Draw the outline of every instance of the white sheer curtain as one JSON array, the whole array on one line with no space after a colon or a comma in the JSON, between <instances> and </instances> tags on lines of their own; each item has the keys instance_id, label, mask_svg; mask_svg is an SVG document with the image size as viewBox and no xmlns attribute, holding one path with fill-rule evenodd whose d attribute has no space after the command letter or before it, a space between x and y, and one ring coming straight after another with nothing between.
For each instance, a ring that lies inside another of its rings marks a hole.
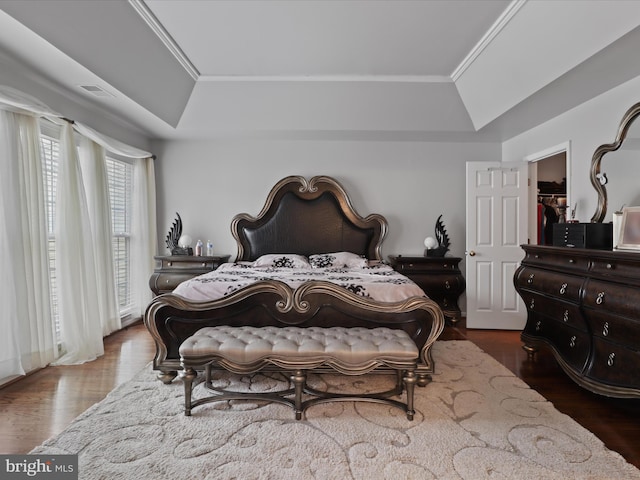
<instances>
[{"instance_id":1,"label":"white sheer curtain","mask_svg":"<svg viewBox=\"0 0 640 480\"><path fill-rule=\"evenodd\" d=\"M134 315L142 315L152 296L148 282L154 268L154 261L153 257L157 250L156 201L154 163L153 158L139 159L134 166L134 184L133 188L134 194L133 203L131 256L132 254L132 301L135 310Z\"/></svg>"},{"instance_id":2,"label":"white sheer curtain","mask_svg":"<svg viewBox=\"0 0 640 480\"><path fill-rule=\"evenodd\" d=\"M101 146L86 137L80 137L79 155L84 187L87 197L89 217L92 239L92 246L94 255L98 302L95 313L101 323L103 337L122 327L115 284L112 233L112 223L105 149Z\"/></svg>"},{"instance_id":3,"label":"white sheer curtain","mask_svg":"<svg viewBox=\"0 0 640 480\"><path fill-rule=\"evenodd\" d=\"M72 126L68 123L62 127L57 186L55 234L56 240L56 273L59 319L63 355L55 364L71 364L82 363L96 358L104 353L103 344L102 326L97 310L99 302L96 266L88 206L84 188L80 163Z\"/></svg>"},{"instance_id":4,"label":"white sheer curtain","mask_svg":"<svg viewBox=\"0 0 640 480\"><path fill-rule=\"evenodd\" d=\"M23 374L31 370L45 366L57 356L54 325L51 313L46 220L38 121L35 117L12 113L0 108L0 227L0 270L5 280L0 291L0 324L2 331L0 338L0 379Z\"/></svg>"}]
</instances>

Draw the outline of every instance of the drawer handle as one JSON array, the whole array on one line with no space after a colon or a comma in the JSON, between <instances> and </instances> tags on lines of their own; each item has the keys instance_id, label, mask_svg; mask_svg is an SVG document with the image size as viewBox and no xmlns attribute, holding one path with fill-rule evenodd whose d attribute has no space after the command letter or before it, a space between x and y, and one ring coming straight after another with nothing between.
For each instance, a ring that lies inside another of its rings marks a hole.
<instances>
[{"instance_id":1,"label":"drawer handle","mask_svg":"<svg viewBox=\"0 0 640 480\"><path fill-rule=\"evenodd\" d=\"M202 264L201 262L201 266L204 267L206 266L206 263L203 262Z\"/></svg>"},{"instance_id":2,"label":"drawer handle","mask_svg":"<svg viewBox=\"0 0 640 480\"><path fill-rule=\"evenodd\" d=\"M535 276L535 274L531 273L528 278L527 281L528 284L532 284L533 282L533 280Z\"/></svg>"},{"instance_id":3,"label":"drawer handle","mask_svg":"<svg viewBox=\"0 0 640 480\"><path fill-rule=\"evenodd\" d=\"M535 305L535 299L532 298L530 301L530 307L528 307L532 310L534 309Z\"/></svg>"},{"instance_id":4,"label":"drawer handle","mask_svg":"<svg viewBox=\"0 0 640 480\"><path fill-rule=\"evenodd\" d=\"M570 340L569 345L572 348L574 348L576 344L576 340L577 338L576 336L572 336Z\"/></svg>"},{"instance_id":5,"label":"drawer handle","mask_svg":"<svg viewBox=\"0 0 640 480\"><path fill-rule=\"evenodd\" d=\"M575 263L575 260L574 259L570 259L567 261L571 264Z\"/></svg>"},{"instance_id":6,"label":"drawer handle","mask_svg":"<svg viewBox=\"0 0 640 480\"><path fill-rule=\"evenodd\" d=\"M610 270L613 269L614 269L614 265L610 263L609 262L606 266L606 268Z\"/></svg>"},{"instance_id":7,"label":"drawer handle","mask_svg":"<svg viewBox=\"0 0 640 480\"><path fill-rule=\"evenodd\" d=\"M170 282L170 280L168 279L164 282L167 284L171 283Z\"/></svg>"},{"instance_id":8,"label":"drawer handle","mask_svg":"<svg viewBox=\"0 0 640 480\"><path fill-rule=\"evenodd\" d=\"M451 289L451 287L448 280L446 280L445 283L445 287L447 290Z\"/></svg>"},{"instance_id":9,"label":"drawer handle","mask_svg":"<svg viewBox=\"0 0 640 480\"><path fill-rule=\"evenodd\" d=\"M542 322L540 320L536 322L536 328L535 326L536 331L540 331L541 329Z\"/></svg>"},{"instance_id":10,"label":"drawer handle","mask_svg":"<svg viewBox=\"0 0 640 480\"><path fill-rule=\"evenodd\" d=\"M560 294L563 295L566 293L566 288L567 290L568 285L567 283L563 283L559 291Z\"/></svg>"},{"instance_id":11,"label":"drawer handle","mask_svg":"<svg viewBox=\"0 0 640 480\"><path fill-rule=\"evenodd\" d=\"M563 320L565 323L568 322L569 318L569 311L567 310L565 310L563 316Z\"/></svg>"},{"instance_id":12,"label":"drawer handle","mask_svg":"<svg viewBox=\"0 0 640 480\"><path fill-rule=\"evenodd\" d=\"M610 353L608 357L607 364L610 368L611 367L614 365L615 356L615 353Z\"/></svg>"},{"instance_id":13,"label":"drawer handle","mask_svg":"<svg viewBox=\"0 0 640 480\"><path fill-rule=\"evenodd\" d=\"M596 300L595 304L600 305L604 302L605 291L598 293Z\"/></svg>"},{"instance_id":14,"label":"drawer handle","mask_svg":"<svg viewBox=\"0 0 640 480\"><path fill-rule=\"evenodd\" d=\"M173 262L170 261L166 264L170 267L173 266Z\"/></svg>"},{"instance_id":15,"label":"drawer handle","mask_svg":"<svg viewBox=\"0 0 640 480\"><path fill-rule=\"evenodd\" d=\"M603 336L608 336L609 332L609 325L606 321L603 327Z\"/></svg>"}]
</instances>

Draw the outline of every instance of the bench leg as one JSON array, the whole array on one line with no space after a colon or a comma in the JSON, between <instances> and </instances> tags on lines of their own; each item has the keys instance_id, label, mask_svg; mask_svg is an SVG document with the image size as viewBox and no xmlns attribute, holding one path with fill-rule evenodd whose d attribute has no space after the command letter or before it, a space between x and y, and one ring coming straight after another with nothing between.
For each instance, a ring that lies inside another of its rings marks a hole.
<instances>
[{"instance_id":1,"label":"bench leg","mask_svg":"<svg viewBox=\"0 0 640 480\"><path fill-rule=\"evenodd\" d=\"M290 379L294 386L294 408L295 412L296 420L300 420L302 417L302 394L305 386L306 380L306 373L302 370L296 370L295 373L290 376Z\"/></svg>"},{"instance_id":2,"label":"bench leg","mask_svg":"<svg viewBox=\"0 0 640 480\"><path fill-rule=\"evenodd\" d=\"M417 376L413 370L407 370L403 379L405 384L407 399L407 410L406 414L408 420L413 420L415 412L414 407L414 398L415 386L417 382Z\"/></svg>"},{"instance_id":3,"label":"bench leg","mask_svg":"<svg viewBox=\"0 0 640 480\"><path fill-rule=\"evenodd\" d=\"M194 369L190 367L186 367L181 374L184 386L185 392L185 416L191 416L192 398L192 388L193 380L197 377L197 373Z\"/></svg>"}]
</instances>

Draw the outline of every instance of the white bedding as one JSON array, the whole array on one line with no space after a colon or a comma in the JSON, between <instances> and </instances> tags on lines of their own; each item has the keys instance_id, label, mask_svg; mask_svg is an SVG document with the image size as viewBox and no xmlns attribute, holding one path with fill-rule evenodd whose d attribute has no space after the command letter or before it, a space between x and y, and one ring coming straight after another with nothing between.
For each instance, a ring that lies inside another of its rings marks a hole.
<instances>
[{"instance_id":1,"label":"white bedding","mask_svg":"<svg viewBox=\"0 0 640 480\"><path fill-rule=\"evenodd\" d=\"M216 270L181 283L172 293L193 301L205 301L219 299L253 283L264 280L278 280L288 284L293 290L305 282L313 280L324 280L337 284L359 295L381 302L391 302L400 301L413 296L426 296L423 290L407 277L398 273L388 265L379 263L371 266L330 268L306 267L293 268L270 266L254 266L252 262L225 263Z\"/></svg>"}]
</instances>

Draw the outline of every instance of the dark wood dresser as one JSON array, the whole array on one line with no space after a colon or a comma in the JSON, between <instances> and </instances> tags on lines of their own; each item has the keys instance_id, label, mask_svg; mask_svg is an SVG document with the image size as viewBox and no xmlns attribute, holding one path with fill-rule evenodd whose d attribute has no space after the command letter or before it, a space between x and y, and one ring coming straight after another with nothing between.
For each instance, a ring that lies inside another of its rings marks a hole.
<instances>
[{"instance_id":1,"label":"dark wood dresser","mask_svg":"<svg viewBox=\"0 0 640 480\"><path fill-rule=\"evenodd\" d=\"M453 323L459 322L461 316L461 311L458 304L459 297L465 291L466 283L458 265L462 258L456 257L435 257L392 255L388 257L391 265L395 270L408 277L424 290L428 297L435 301L443 311L445 318Z\"/></svg>"},{"instance_id":2,"label":"dark wood dresser","mask_svg":"<svg viewBox=\"0 0 640 480\"><path fill-rule=\"evenodd\" d=\"M197 276L214 270L229 259L230 255L214 256L197 256L180 255L176 256L155 256L156 265L153 273L149 280L149 285L154 294L158 295L171 292L179 283Z\"/></svg>"},{"instance_id":3,"label":"dark wood dresser","mask_svg":"<svg viewBox=\"0 0 640 480\"><path fill-rule=\"evenodd\" d=\"M576 248L524 245L525 256L514 276L515 288L524 301L528 312L527 323L521 335L525 350L532 356L540 346L549 347L565 372L578 384L596 393L613 397L640 397L640 253Z\"/></svg>"}]
</instances>

